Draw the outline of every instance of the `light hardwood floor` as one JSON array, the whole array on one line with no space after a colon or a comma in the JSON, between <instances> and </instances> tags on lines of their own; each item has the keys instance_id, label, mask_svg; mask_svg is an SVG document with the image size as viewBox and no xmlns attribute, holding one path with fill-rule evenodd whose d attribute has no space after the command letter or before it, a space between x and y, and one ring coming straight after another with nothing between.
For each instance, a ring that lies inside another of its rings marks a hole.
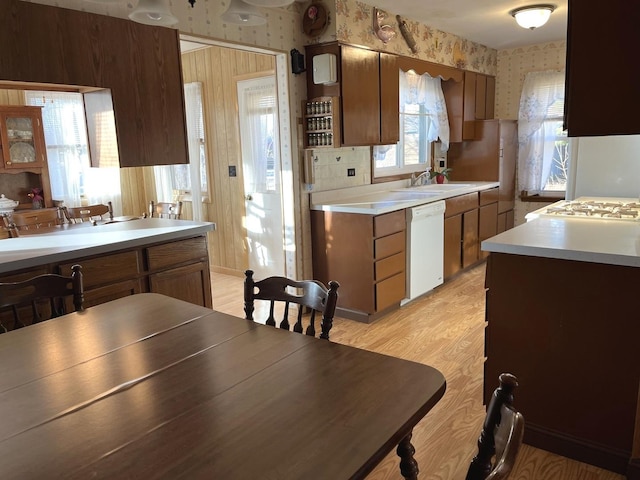
<instances>
[{"instance_id":1,"label":"light hardwood floor","mask_svg":"<svg viewBox=\"0 0 640 480\"><path fill-rule=\"evenodd\" d=\"M484 264L460 275L431 293L385 316L372 324L365 324L336 317L331 334L331 341L431 365L440 370L447 380L447 390L441 401L414 429L412 441L421 473L419 478L433 480L451 480L464 479L468 465L476 450L476 444L485 412L482 402L484 330ZM515 480L624 480L623 476L524 445L520 452L515 470L509 478ZM214 309L243 317L242 278L212 272ZM392 453L368 476L369 480L401 479L396 453ZM517 389L514 402L517 407Z\"/></svg>"}]
</instances>

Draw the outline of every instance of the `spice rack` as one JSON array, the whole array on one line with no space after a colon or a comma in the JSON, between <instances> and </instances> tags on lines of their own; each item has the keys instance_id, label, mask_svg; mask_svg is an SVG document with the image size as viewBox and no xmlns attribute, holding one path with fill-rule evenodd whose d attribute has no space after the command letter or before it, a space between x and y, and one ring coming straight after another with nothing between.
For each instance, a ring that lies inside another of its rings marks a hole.
<instances>
[{"instance_id":1,"label":"spice rack","mask_svg":"<svg viewBox=\"0 0 640 480\"><path fill-rule=\"evenodd\" d=\"M310 149L323 148L334 148L340 146L340 120L339 97L317 97L303 102L303 112L305 113L303 122L304 134L304 148Z\"/></svg>"}]
</instances>

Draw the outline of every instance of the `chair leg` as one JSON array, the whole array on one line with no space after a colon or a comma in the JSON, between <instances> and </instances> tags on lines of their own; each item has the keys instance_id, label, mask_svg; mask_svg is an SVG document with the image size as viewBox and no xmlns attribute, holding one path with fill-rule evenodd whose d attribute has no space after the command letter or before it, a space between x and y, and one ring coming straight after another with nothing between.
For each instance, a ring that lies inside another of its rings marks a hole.
<instances>
[{"instance_id":1,"label":"chair leg","mask_svg":"<svg viewBox=\"0 0 640 480\"><path fill-rule=\"evenodd\" d=\"M417 480L419 471L417 462L414 458L415 449L411 443L412 433L410 433L401 440L396 450L397 454L400 458L400 470L403 477L408 480Z\"/></svg>"}]
</instances>

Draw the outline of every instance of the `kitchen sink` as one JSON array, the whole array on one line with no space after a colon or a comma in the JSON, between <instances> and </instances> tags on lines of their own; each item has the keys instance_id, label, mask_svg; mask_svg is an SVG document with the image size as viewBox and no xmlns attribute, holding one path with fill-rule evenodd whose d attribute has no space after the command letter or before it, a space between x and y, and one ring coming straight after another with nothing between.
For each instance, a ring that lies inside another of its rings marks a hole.
<instances>
[{"instance_id":1,"label":"kitchen sink","mask_svg":"<svg viewBox=\"0 0 640 480\"><path fill-rule=\"evenodd\" d=\"M440 195L440 192L426 191L422 191L411 189L404 189L402 190L388 191L372 193L361 195L348 199L340 203L346 205L381 204L402 203L416 200L420 200L431 197Z\"/></svg>"},{"instance_id":2,"label":"kitchen sink","mask_svg":"<svg viewBox=\"0 0 640 480\"><path fill-rule=\"evenodd\" d=\"M446 192L459 189L466 188L472 186L471 184L448 183L450 184L434 184L417 186L411 187L407 187L407 190L413 191L424 192Z\"/></svg>"}]
</instances>

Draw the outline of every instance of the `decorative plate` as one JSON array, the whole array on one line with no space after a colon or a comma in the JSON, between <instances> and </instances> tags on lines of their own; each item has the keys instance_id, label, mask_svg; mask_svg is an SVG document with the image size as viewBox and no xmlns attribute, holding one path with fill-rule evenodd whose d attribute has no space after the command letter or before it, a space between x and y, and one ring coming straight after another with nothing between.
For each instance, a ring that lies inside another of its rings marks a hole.
<instances>
[{"instance_id":1,"label":"decorative plate","mask_svg":"<svg viewBox=\"0 0 640 480\"><path fill-rule=\"evenodd\" d=\"M305 34L311 37L317 37L321 35L326 31L329 22L327 12L324 6L318 3L313 3L304 11L303 18L303 22L302 27Z\"/></svg>"},{"instance_id":2,"label":"decorative plate","mask_svg":"<svg viewBox=\"0 0 640 480\"><path fill-rule=\"evenodd\" d=\"M10 153L11 161L15 163L32 163L36 161L36 154L35 150L33 146L27 143L22 142L18 142L13 144L10 148Z\"/></svg>"}]
</instances>

